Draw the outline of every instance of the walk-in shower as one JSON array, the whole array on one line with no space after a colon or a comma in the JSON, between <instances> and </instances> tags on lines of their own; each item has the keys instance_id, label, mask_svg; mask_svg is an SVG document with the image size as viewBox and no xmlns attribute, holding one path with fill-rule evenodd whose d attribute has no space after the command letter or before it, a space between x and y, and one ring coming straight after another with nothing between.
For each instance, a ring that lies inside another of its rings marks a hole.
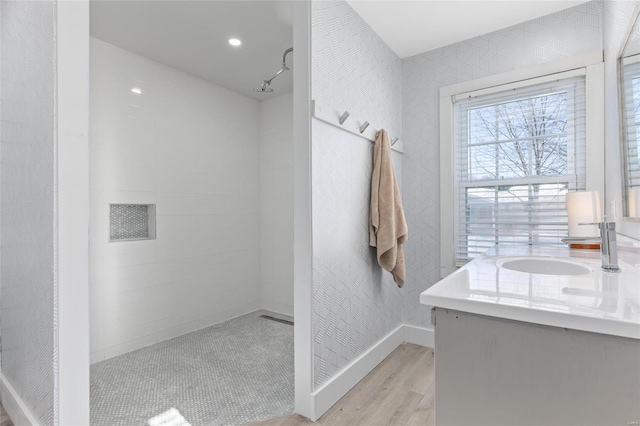
<instances>
[{"instance_id":1,"label":"walk-in shower","mask_svg":"<svg viewBox=\"0 0 640 426\"><path fill-rule=\"evenodd\" d=\"M283 52L282 61L281 67L274 76L269 79L263 81L260 87L255 88L254 91L257 92L267 93L275 91L270 87L272 81L282 73L291 69L286 65L286 55L293 51L293 48L289 48Z\"/></svg>"},{"instance_id":2,"label":"walk-in shower","mask_svg":"<svg viewBox=\"0 0 640 426\"><path fill-rule=\"evenodd\" d=\"M91 1L90 82L90 253L90 332L90 426L149 425L171 417L195 426L241 424L286 415L294 411L293 253L293 87L291 54L293 42L291 1L252 1L249 15L246 3L232 0L188 2L148 2L130 1ZM239 47L228 44L230 35L243 40ZM266 75L263 93L253 91ZM165 43L167 28L171 29L170 43Z\"/></svg>"}]
</instances>

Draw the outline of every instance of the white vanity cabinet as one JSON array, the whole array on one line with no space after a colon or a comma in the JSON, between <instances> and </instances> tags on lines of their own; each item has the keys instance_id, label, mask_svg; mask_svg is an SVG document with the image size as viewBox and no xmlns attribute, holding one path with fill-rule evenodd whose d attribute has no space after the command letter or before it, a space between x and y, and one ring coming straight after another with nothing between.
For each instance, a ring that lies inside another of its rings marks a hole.
<instances>
[{"instance_id":1,"label":"white vanity cabinet","mask_svg":"<svg viewBox=\"0 0 640 426\"><path fill-rule=\"evenodd\" d=\"M600 272L598 252L593 254L562 249L540 249L527 248L496 251L476 259L421 294L421 303L435 307L435 412L437 425L637 425L640 420L640 282L640 257L626 256L630 262L621 261L622 274ZM587 269L578 275L560 275L520 272L503 267L507 261L528 258L581 264Z\"/></svg>"}]
</instances>

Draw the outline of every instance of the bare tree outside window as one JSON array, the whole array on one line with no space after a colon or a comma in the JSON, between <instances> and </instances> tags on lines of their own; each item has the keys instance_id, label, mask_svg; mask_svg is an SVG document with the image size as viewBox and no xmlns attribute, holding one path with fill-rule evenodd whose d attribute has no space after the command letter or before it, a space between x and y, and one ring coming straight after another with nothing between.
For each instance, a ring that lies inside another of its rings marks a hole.
<instances>
[{"instance_id":1,"label":"bare tree outside window","mask_svg":"<svg viewBox=\"0 0 640 426\"><path fill-rule=\"evenodd\" d=\"M566 217L550 216L548 210L562 210L557 207L563 203L569 184L562 178L567 174L569 166L569 122L566 91L474 107L470 106L467 112L468 141L466 154L465 205L465 228L461 233L466 240L467 253L461 256L471 258L495 244L559 244L561 232L566 231ZM561 177L552 182L538 178Z\"/></svg>"},{"instance_id":2,"label":"bare tree outside window","mask_svg":"<svg viewBox=\"0 0 640 426\"><path fill-rule=\"evenodd\" d=\"M567 170L567 93L563 92L481 107L469 110L469 136L470 180L500 179L535 176L545 176L564 175Z\"/></svg>"}]
</instances>

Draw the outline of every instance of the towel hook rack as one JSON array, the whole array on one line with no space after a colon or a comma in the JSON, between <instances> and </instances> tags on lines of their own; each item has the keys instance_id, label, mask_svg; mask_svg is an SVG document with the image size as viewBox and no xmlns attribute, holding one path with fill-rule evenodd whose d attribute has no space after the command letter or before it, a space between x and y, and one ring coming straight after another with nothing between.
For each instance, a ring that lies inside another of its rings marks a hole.
<instances>
[{"instance_id":1,"label":"towel hook rack","mask_svg":"<svg viewBox=\"0 0 640 426\"><path fill-rule=\"evenodd\" d=\"M364 120L359 120L351 116L350 112L346 110L341 110L335 109L316 100L313 100L311 106L312 117L323 122L350 133L366 139L372 142L376 142L377 134L379 129L374 127L374 125ZM403 153L403 140L399 137L389 137L391 149L399 153Z\"/></svg>"}]
</instances>

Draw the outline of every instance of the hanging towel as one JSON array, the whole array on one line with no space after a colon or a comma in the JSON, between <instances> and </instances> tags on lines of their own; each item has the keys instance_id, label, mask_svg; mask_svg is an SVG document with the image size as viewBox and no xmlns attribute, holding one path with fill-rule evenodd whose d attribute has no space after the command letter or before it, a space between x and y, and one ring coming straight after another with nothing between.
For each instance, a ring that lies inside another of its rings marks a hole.
<instances>
[{"instance_id":1,"label":"hanging towel","mask_svg":"<svg viewBox=\"0 0 640 426\"><path fill-rule=\"evenodd\" d=\"M408 239L408 229L405 218L398 186L393 168L392 153L388 135L384 129L377 132L373 160L373 170L371 182L370 217L369 223L370 237L370 246L377 248L377 257L379 265L384 269L392 273L395 282L399 288L403 286L405 279L405 264L402 244Z\"/></svg>"}]
</instances>

